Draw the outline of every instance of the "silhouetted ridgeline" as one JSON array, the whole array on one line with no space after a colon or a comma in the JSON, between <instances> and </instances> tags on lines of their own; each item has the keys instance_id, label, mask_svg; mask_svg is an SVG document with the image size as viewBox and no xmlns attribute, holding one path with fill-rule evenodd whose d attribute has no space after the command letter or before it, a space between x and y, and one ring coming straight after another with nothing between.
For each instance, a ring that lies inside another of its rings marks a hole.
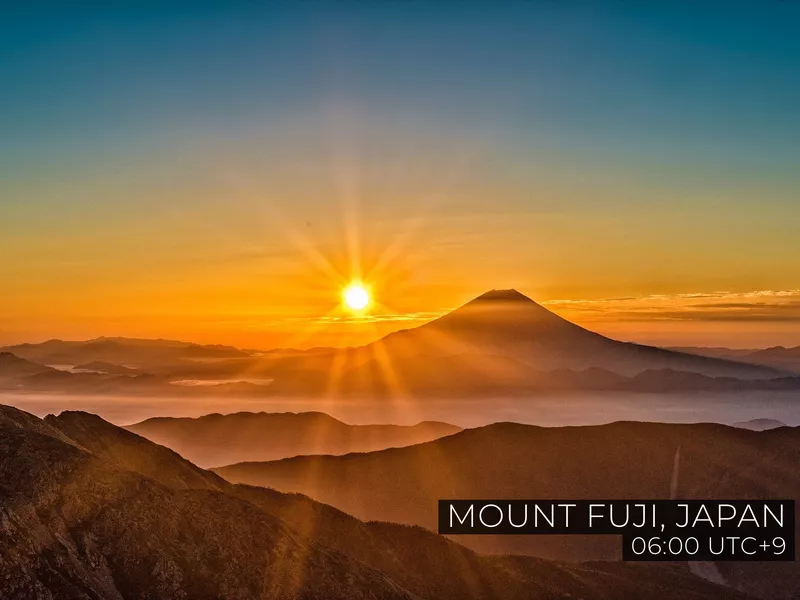
<instances>
[{"instance_id":1,"label":"silhouetted ridgeline","mask_svg":"<svg viewBox=\"0 0 800 600\"><path fill-rule=\"evenodd\" d=\"M800 378L781 362L775 364L750 364L743 356L705 356L613 340L578 326L558 316L514 290L492 290L441 317L416 328L393 333L373 343L359 348L257 351L164 340L105 338L80 342L53 340L40 344L23 344L0 349L39 367L29 370L0 368L0 389L85 394L285 397L326 395L376 397L391 395L480 397L528 395L540 392L601 391L671 392L709 391L800 390ZM72 368L72 372L48 370L53 365ZM205 385L181 385L188 381Z\"/></svg>"},{"instance_id":2,"label":"silhouetted ridgeline","mask_svg":"<svg viewBox=\"0 0 800 600\"><path fill-rule=\"evenodd\" d=\"M732 426L757 431L762 431L779 428L780 427L787 427L787 424L775 419L763 418L759 418L746 421L737 422L732 424Z\"/></svg>"},{"instance_id":3,"label":"silhouetted ridgeline","mask_svg":"<svg viewBox=\"0 0 800 600\"><path fill-rule=\"evenodd\" d=\"M348 425L324 413L317 412L297 413L264 413L241 412L227 415L213 414L197 418L152 418L125 428L172 449L199 466L217 466L244 461L273 460L305 454L342 454L411 445L435 439L461 431L460 427L438 422L422 422L413 426L383 425Z\"/></svg>"},{"instance_id":4,"label":"silhouetted ridgeline","mask_svg":"<svg viewBox=\"0 0 800 600\"><path fill-rule=\"evenodd\" d=\"M771 367L800 374L800 346L791 347L775 346L768 348L755 350L751 349L739 349L692 347L678 347L673 350L687 353L726 359Z\"/></svg>"}]
</instances>

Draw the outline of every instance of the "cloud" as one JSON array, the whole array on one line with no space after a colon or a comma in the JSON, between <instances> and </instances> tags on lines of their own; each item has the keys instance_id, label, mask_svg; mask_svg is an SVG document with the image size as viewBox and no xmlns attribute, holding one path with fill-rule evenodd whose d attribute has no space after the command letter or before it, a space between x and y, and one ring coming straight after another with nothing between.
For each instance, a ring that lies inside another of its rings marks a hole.
<instances>
[{"instance_id":1,"label":"cloud","mask_svg":"<svg viewBox=\"0 0 800 600\"><path fill-rule=\"evenodd\" d=\"M755 290L744 292L694 292L594 299L562 299L542 302L547 308L568 319L577 321L658 322L673 321L696 322L800 322L800 290ZM448 310L437 311L364 315L334 315L295 319L310 323L331 324L413 322L428 321L443 316Z\"/></svg>"},{"instance_id":2,"label":"cloud","mask_svg":"<svg viewBox=\"0 0 800 600\"><path fill-rule=\"evenodd\" d=\"M579 320L648 321L769 322L800 322L800 290L754 290L743 292L722 291L648 295L640 297L576 300L554 300L543 303L549 308L568 318L574 318Z\"/></svg>"},{"instance_id":3,"label":"cloud","mask_svg":"<svg viewBox=\"0 0 800 600\"><path fill-rule=\"evenodd\" d=\"M301 320L313 323L326 323L330 324L353 323L405 322L412 321L426 321L434 319L446 314L447 311L433 311L429 312L393 313L368 315L335 315L309 318Z\"/></svg>"}]
</instances>

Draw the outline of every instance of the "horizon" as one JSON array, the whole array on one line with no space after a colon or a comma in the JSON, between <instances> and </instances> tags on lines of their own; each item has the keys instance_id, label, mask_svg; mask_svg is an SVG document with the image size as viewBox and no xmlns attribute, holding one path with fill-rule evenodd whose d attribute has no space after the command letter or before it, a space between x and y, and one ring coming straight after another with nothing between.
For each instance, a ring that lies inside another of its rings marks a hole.
<instances>
[{"instance_id":1,"label":"horizon","mask_svg":"<svg viewBox=\"0 0 800 600\"><path fill-rule=\"evenodd\" d=\"M427 315L424 319L409 319L414 325L392 329L373 338L368 338L359 343L334 345L311 344L292 346L250 347L216 341L181 339L160 336L156 337L140 337L124 335L109 335L105 334L87 338L69 338L47 337L36 339L28 339L2 344L0 349L29 344L33 345L51 342L64 342L77 343L104 340L130 340L164 342L172 342L201 345L230 347L251 352L296 351L305 351L319 349L342 349L360 347L380 340L392 333L415 328L438 319L447 314L457 311L472 302L496 293L512 293L516 295L513 300L523 299L528 300L567 321L575 323L547 306L562 303L572 304L577 301L553 301L540 303L514 288L503 289L493 288L473 297L466 302L456 307ZM618 339L608 335L611 339L673 349L690 348L723 348L735 350L754 350L784 347L780 343L761 347L741 346L686 345L684 346L653 343L634 339ZM366 314L337 317L347 321L358 322L380 322L381 318L389 317L389 320L394 320L395 315ZM591 332L607 335L588 327L583 327Z\"/></svg>"},{"instance_id":2,"label":"horizon","mask_svg":"<svg viewBox=\"0 0 800 600\"><path fill-rule=\"evenodd\" d=\"M761 346L749 345L739 337L740 344L703 344L703 338L688 337L697 343L673 343L671 335L664 338L620 338L604 329L601 321L590 319L581 323L580 319L570 318L554 307L565 306L571 308L577 304L598 302L597 300L555 300L539 302L514 288L493 288L474 296L455 307L427 313L423 317L418 313L410 315L382 314L370 312L363 314L328 316L308 320L319 321L324 320L329 323L351 323L359 325L366 324L373 326L372 335L346 336L336 333L331 344L314 343L316 338L308 338L307 342L294 345L263 346L257 347L223 341L219 339L203 337L195 338L181 338L156 335L151 337L110 333L104 333L89 337L56 337L44 336L7 341L0 333L0 348L29 344L40 344L53 341L72 342L84 342L107 339L145 340L194 344L229 346L238 349L259 352L324 349L340 349L358 347L380 340L392 333L415 328L433 321L493 292L512 292L546 309L560 318L615 340L667 348L725 348L734 350L763 349L800 346L800 340L795 344L770 343ZM410 325L390 327L381 332L375 325L384 322L399 322ZM600 302L631 302L633 298L606 299ZM717 294L691 295L692 299L705 296L714 298L729 292L721 292ZM592 328L595 323L600 323L601 328ZM766 292L760 292L755 295L761 295Z\"/></svg>"}]
</instances>

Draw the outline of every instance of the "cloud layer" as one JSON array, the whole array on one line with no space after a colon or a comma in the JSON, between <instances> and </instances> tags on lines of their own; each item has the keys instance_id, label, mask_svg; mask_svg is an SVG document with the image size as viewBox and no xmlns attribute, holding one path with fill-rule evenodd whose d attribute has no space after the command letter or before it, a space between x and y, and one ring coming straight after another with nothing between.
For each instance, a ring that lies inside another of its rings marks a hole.
<instances>
[{"instance_id":1,"label":"cloud layer","mask_svg":"<svg viewBox=\"0 0 800 600\"><path fill-rule=\"evenodd\" d=\"M692 293L584 300L553 300L542 303L548 308L571 320L586 321L628 321L632 322L653 321L759 322L800 322L800 290L757 290L745 292L722 291L707 293Z\"/></svg>"}]
</instances>

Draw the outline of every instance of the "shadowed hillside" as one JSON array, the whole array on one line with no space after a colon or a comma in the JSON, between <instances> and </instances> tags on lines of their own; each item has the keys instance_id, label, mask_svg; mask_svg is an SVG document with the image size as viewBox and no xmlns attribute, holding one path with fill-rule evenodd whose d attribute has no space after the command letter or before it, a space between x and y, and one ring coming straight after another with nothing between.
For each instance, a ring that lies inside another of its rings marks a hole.
<instances>
[{"instance_id":1,"label":"shadowed hillside","mask_svg":"<svg viewBox=\"0 0 800 600\"><path fill-rule=\"evenodd\" d=\"M301 457L268 463L245 463L214 470L231 481L270 486L283 491L301 492L365 519L380 519L436 528L435 504L439 498L568 498L572 499L651 498L734 498L800 498L800 428L782 428L760 433L714 424L690 425L622 422L602 426L549 428L503 423L465 431L443 439L406 448L337 457ZM552 536L460 536L456 539L482 551L524 553L556 558L581 560L619 558L619 546L612 539ZM795 563L735 567L725 562L719 568L730 575L734 584L763 595L793 598L800 576Z\"/></svg>"},{"instance_id":2,"label":"shadowed hillside","mask_svg":"<svg viewBox=\"0 0 800 600\"><path fill-rule=\"evenodd\" d=\"M738 597L730 591L704 581L675 566L603 565L569 566L526 557L481 557L451 541L421 529L385 523L366 523L306 498L259 488L232 485L212 473L201 470L169 450L87 413L70 412L43 420L13 408L0 405L0 596L12 600L43 598L58 600L185 599L373 599L549 599L564 598L607 599L616 597L715 600Z\"/></svg>"}]
</instances>

